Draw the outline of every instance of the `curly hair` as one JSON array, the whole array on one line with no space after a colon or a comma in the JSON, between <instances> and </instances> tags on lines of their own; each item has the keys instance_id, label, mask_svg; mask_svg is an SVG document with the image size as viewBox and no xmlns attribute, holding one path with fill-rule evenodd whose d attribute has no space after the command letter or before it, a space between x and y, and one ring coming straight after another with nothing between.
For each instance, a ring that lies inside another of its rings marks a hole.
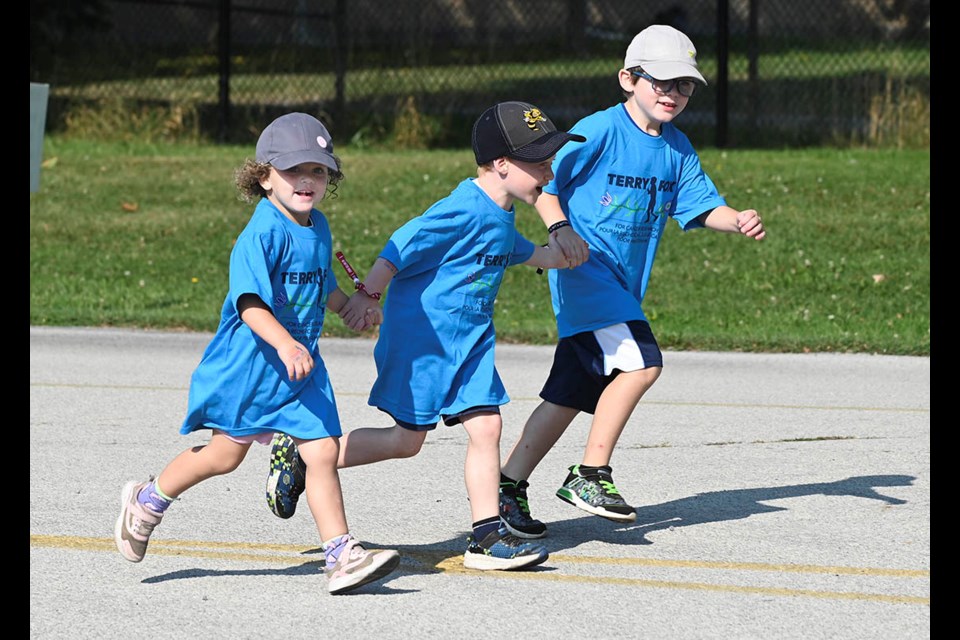
<instances>
[{"instance_id":1,"label":"curly hair","mask_svg":"<svg viewBox=\"0 0 960 640\"><path fill-rule=\"evenodd\" d=\"M259 182L268 178L272 166L268 163L257 162L248 158L234 173L235 184L238 190L238 197L245 202L252 203L268 195ZM342 165L339 156L333 155L337 166L336 170L328 168L328 180L325 198L336 198L339 183L345 178L341 170Z\"/></svg>"}]
</instances>

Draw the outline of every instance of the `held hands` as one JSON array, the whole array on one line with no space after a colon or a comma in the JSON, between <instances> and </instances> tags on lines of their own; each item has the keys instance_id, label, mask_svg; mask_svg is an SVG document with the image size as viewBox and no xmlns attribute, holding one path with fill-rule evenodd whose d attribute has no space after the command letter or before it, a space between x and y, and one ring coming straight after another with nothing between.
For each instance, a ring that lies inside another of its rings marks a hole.
<instances>
[{"instance_id":1,"label":"held hands","mask_svg":"<svg viewBox=\"0 0 960 640\"><path fill-rule=\"evenodd\" d=\"M736 220L740 233L748 237L758 240L764 239L766 232L759 215L757 211L752 209L747 209L737 213Z\"/></svg>"},{"instance_id":2,"label":"held hands","mask_svg":"<svg viewBox=\"0 0 960 640\"><path fill-rule=\"evenodd\" d=\"M338 314L348 328L354 331L363 331L382 323L383 319L382 310L378 301L370 296L362 290L358 290L350 297L340 310Z\"/></svg>"},{"instance_id":3,"label":"held hands","mask_svg":"<svg viewBox=\"0 0 960 640\"><path fill-rule=\"evenodd\" d=\"M548 246L552 249L557 248L561 251L566 262L567 263L555 268L574 268L586 262L589 256L589 248L587 244L571 226L567 225L557 229L550 234L550 242Z\"/></svg>"},{"instance_id":4,"label":"held hands","mask_svg":"<svg viewBox=\"0 0 960 640\"><path fill-rule=\"evenodd\" d=\"M313 369L314 362L309 350L299 343L294 340L290 340L277 349L278 355L285 366L289 377L291 381L295 381L305 379Z\"/></svg>"}]
</instances>

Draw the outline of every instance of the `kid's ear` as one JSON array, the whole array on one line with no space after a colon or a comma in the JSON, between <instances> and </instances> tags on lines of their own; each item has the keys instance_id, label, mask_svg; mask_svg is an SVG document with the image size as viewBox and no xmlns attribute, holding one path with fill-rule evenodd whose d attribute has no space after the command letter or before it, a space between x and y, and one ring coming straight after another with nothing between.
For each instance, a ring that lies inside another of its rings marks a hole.
<instances>
[{"instance_id":1,"label":"kid's ear","mask_svg":"<svg viewBox=\"0 0 960 640\"><path fill-rule=\"evenodd\" d=\"M638 78L626 69L621 69L618 74L618 79L622 89L626 91L632 91L638 79Z\"/></svg>"}]
</instances>

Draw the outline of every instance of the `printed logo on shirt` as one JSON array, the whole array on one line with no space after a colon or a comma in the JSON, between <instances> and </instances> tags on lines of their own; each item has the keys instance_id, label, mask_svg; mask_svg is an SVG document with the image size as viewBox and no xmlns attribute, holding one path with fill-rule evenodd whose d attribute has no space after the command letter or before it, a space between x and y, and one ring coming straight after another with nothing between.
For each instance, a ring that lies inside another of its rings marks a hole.
<instances>
[{"instance_id":1,"label":"printed logo on shirt","mask_svg":"<svg viewBox=\"0 0 960 640\"><path fill-rule=\"evenodd\" d=\"M329 292L325 291L325 268L309 272L285 272L280 275L285 286L277 293L273 301L273 312L277 319L287 330L293 339L306 345L312 343L319 337L324 321L326 304ZM301 283L309 286L301 287Z\"/></svg>"},{"instance_id":2,"label":"printed logo on shirt","mask_svg":"<svg viewBox=\"0 0 960 640\"><path fill-rule=\"evenodd\" d=\"M273 301L274 312L278 317L287 316L291 311L294 316L299 316L303 310L318 306L322 315L329 293L325 290L326 270L321 267L313 271L287 272L280 272L281 283L285 287L278 292ZM309 285L305 292L298 285ZM303 332L309 331L309 327L304 327ZM319 295L316 290L315 286L319 286Z\"/></svg>"},{"instance_id":3,"label":"printed logo on shirt","mask_svg":"<svg viewBox=\"0 0 960 640\"><path fill-rule=\"evenodd\" d=\"M646 185L647 196L640 195L628 196L622 200L608 191L600 198L599 204L608 210L608 217L596 227L598 232L610 235L615 240L622 243L644 243L659 237L661 226L660 219L668 215L673 205L672 196L664 202L658 204L656 196L663 186L662 191L672 192L676 182L658 184L656 178L651 178L644 182L639 179L634 179L634 184Z\"/></svg>"},{"instance_id":4,"label":"printed logo on shirt","mask_svg":"<svg viewBox=\"0 0 960 640\"><path fill-rule=\"evenodd\" d=\"M646 191L652 195L659 191L671 193L676 190L677 181L667 181L659 180L655 177L627 176L616 174L607 174L607 182L608 186L613 186Z\"/></svg>"},{"instance_id":5,"label":"printed logo on shirt","mask_svg":"<svg viewBox=\"0 0 960 640\"><path fill-rule=\"evenodd\" d=\"M499 254L501 255L477 253L476 256L476 264L489 267L490 266L498 266L505 267L509 265L510 254Z\"/></svg>"},{"instance_id":6,"label":"printed logo on shirt","mask_svg":"<svg viewBox=\"0 0 960 640\"><path fill-rule=\"evenodd\" d=\"M294 272L280 272L281 284L311 284L324 281L325 273L325 269L319 268L314 271L302 272L304 271Z\"/></svg>"},{"instance_id":7,"label":"printed logo on shirt","mask_svg":"<svg viewBox=\"0 0 960 640\"><path fill-rule=\"evenodd\" d=\"M470 288L475 290L484 289L494 289L498 287L497 278L492 274L486 277L477 278L477 273L470 273L466 279L467 283L470 284Z\"/></svg>"}]
</instances>

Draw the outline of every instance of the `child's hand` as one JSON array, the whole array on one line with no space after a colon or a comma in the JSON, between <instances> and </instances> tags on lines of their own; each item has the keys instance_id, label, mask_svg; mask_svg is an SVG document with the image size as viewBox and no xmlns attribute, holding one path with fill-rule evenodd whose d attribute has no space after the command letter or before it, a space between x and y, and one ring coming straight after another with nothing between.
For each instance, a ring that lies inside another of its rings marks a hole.
<instances>
[{"instance_id":1,"label":"child's hand","mask_svg":"<svg viewBox=\"0 0 960 640\"><path fill-rule=\"evenodd\" d=\"M765 231L760 217L756 210L750 209L741 211L737 215L737 223L740 233L756 240L762 240L765 236Z\"/></svg>"},{"instance_id":2,"label":"child's hand","mask_svg":"<svg viewBox=\"0 0 960 640\"><path fill-rule=\"evenodd\" d=\"M295 381L305 379L312 370L314 365L313 359L308 349L298 342L292 340L280 347L277 351L278 355L283 363L286 367L288 375L291 381Z\"/></svg>"},{"instance_id":3,"label":"child's hand","mask_svg":"<svg viewBox=\"0 0 960 640\"><path fill-rule=\"evenodd\" d=\"M573 268L585 263L589 256L589 248L587 244L577 232L573 230L573 226L565 226L553 232L550 236L550 242L549 246L558 248L563 254L566 260L566 264L559 268Z\"/></svg>"},{"instance_id":4,"label":"child's hand","mask_svg":"<svg viewBox=\"0 0 960 640\"><path fill-rule=\"evenodd\" d=\"M557 269L573 268L580 263L576 264L565 256L556 238L556 231L550 237L550 242L544 248L548 251L542 252L545 256L542 268Z\"/></svg>"},{"instance_id":5,"label":"child's hand","mask_svg":"<svg viewBox=\"0 0 960 640\"><path fill-rule=\"evenodd\" d=\"M338 315L349 328L354 331L363 331L371 327L382 323L382 311L378 301L368 295L363 291L356 291L348 300L341 309Z\"/></svg>"}]
</instances>

